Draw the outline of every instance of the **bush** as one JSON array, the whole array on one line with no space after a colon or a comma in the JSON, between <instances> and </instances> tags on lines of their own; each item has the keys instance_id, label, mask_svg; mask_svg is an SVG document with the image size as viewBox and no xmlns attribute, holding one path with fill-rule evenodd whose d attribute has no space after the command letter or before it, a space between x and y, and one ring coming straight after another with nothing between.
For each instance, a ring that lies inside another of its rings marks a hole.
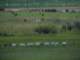
<instances>
[{"instance_id":1,"label":"bush","mask_svg":"<svg viewBox=\"0 0 80 60\"><path fill-rule=\"evenodd\" d=\"M14 34L10 33L0 32L0 36L14 36Z\"/></svg>"},{"instance_id":2,"label":"bush","mask_svg":"<svg viewBox=\"0 0 80 60\"><path fill-rule=\"evenodd\" d=\"M78 21L77 21L73 24L75 24L75 28L79 30L80 30L80 22Z\"/></svg>"},{"instance_id":3,"label":"bush","mask_svg":"<svg viewBox=\"0 0 80 60\"><path fill-rule=\"evenodd\" d=\"M55 26L39 26L41 27L37 27L35 30L35 32L39 33L40 34L46 34L53 33L57 33L58 31Z\"/></svg>"},{"instance_id":4,"label":"bush","mask_svg":"<svg viewBox=\"0 0 80 60\"><path fill-rule=\"evenodd\" d=\"M63 31L69 31L76 30L80 30L80 22L79 21L75 21L73 24L69 23L66 24L62 26Z\"/></svg>"},{"instance_id":5,"label":"bush","mask_svg":"<svg viewBox=\"0 0 80 60\"><path fill-rule=\"evenodd\" d=\"M9 11L13 14L11 15L18 16L18 13L14 11Z\"/></svg>"},{"instance_id":6,"label":"bush","mask_svg":"<svg viewBox=\"0 0 80 60\"><path fill-rule=\"evenodd\" d=\"M24 19L24 22L27 22L27 19Z\"/></svg>"},{"instance_id":7,"label":"bush","mask_svg":"<svg viewBox=\"0 0 80 60\"><path fill-rule=\"evenodd\" d=\"M0 36L7 36L9 34L5 33L0 32Z\"/></svg>"},{"instance_id":8,"label":"bush","mask_svg":"<svg viewBox=\"0 0 80 60\"><path fill-rule=\"evenodd\" d=\"M63 31L71 31L75 28L74 27L71 23L68 23L62 26Z\"/></svg>"}]
</instances>

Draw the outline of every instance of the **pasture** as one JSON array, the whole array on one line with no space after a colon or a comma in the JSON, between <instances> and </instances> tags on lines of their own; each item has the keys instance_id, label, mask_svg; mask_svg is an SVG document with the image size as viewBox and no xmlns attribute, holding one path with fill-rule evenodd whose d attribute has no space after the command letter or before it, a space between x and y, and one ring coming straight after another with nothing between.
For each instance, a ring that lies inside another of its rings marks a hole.
<instances>
[{"instance_id":1,"label":"pasture","mask_svg":"<svg viewBox=\"0 0 80 60\"><path fill-rule=\"evenodd\" d=\"M41 47L37 48L39 47L35 47L33 48L6 48L0 49L0 60L55 60L53 59L58 60L79 60L80 58L80 48L75 48L69 47L65 48L61 47L56 48L52 47Z\"/></svg>"},{"instance_id":2,"label":"pasture","mask_svg":"<svg viewBox=\"0 0 80 60\"><path fill-rule=\"evenodd\" d=\"M49 41L56 41L61 42L66 41L68 42L68 46L66 47L62 46L54 47L53 46L49 47L41 46L43 47L14 47L16 48L12 47L8 47L0 48L0 60L80 60L80 32L79 27L77 28L76 29L73 23L78 22L80 22L80 13L63 13L57 12L53 13L47 12L39 13L41 12L16 12L17 15L12 14L14 13L8 12L0 12L0 44L5 44L14 43L18 43L16 44L21 43L33 42L42 41L42 42ZM66 29L66 31L64 27L62 30L62 26L66 24L68 24L66 23L73 24L74 27L71 29ZM48 29L52 29L48 32L46 33L45 34L43 30L47 31L44 29L46 26L50 28ZM40 26L40 29L43 29L39 32L37 32L34 30L39 28ZM56 29L57 33L55 33L54 29Z\"/></svg>"}]
</instances>

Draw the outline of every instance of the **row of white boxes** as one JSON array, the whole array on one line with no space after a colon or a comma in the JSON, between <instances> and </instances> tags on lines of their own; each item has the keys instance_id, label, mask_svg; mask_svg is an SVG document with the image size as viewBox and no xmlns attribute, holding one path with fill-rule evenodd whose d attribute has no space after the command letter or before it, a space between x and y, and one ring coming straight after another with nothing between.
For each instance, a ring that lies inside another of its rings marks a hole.
<instances>
[{"instance_id":1,"label":"row of white boxes","mask_svg":"<svg viewBox=\"0 0 80 60\"><path fill-rule=\"evenodd\" d=\"M58 46L62 45L63 46L67 46L68 43L65 41L61 42L57 42L51 41L53 42L33 42L21 43L16 43L4 44L0 44L0 47L26 47L39 46Z\"/></svg>"}]
</instances>

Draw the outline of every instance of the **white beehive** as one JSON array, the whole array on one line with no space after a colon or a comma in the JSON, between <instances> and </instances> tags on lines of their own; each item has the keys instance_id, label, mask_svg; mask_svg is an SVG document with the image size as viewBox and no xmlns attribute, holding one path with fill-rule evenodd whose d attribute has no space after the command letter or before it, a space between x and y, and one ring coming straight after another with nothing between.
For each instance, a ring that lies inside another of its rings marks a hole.
<instances>
[{"instance_id":1,"label":"white beehive","mask_svg":"<svg viewBox=\"0 0 80 60\"><path fill-rule=\"evenodd\" d=\"M43 45L45 46L49 46L50 44L50 42L44 42Z\"/></svg>"},{"instance_id":2,"label":"white beehive","mask_svg":"<svg viewBox=\"0 0 80 60\"><path fill-rule=\"evenodd\" d=\"M27 45L24 43L20 43L19 46L25 47Z\"/></svg>"},{"instance_id":3,"label":"white beehive","mask_svg":"<svg viewBox=\"0 0 80 60\"><path fill-rule=\"evenodd\" d=\"M49 44L54 45L55 45L55 42L52 42Z\"/></svg>"},{"instance_id":4,"label":"white beehive","mask_svg":"<svg viewBox=\"0 0 80 60\"><path fill-rule=\"evenodd\" d=\"M65 40L63 43L62 41L62 45L67 45L67 42Z\"/></svg>"},{"instance_id":5,"label":"white beehive","mask_svg":"<svg viewBox=\"0 0 80 60\"><path fill-rule=\"evenodd\" d=\"M14 47L18 44L15 43L12 43L11 46Z\"/></svg>"},{"instance_id":6,"label":"white beehive","mask_svg":"<svg viewBox=\"0 0 80 60\"><path fill-rule=\"evenodd\" d=\"M41 42L35 42L35 46L40 46L41 44Z\"/></svg>"},{"instance_id":7,"label":"white beehive","mask_svg":"<svg viewBox=\"0 0 80 60\"><path fill-rule=\"evenodd\" d=\"M28 41L27 46L34 46L34 43L33 42L29 42Z\"/></svg>"}]
</instances>

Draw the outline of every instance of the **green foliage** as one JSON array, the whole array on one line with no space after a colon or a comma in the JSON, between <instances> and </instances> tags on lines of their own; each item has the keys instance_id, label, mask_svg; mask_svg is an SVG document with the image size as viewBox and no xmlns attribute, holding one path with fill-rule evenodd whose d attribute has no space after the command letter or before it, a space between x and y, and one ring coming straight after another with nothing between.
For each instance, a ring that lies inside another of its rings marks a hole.
<instances>
[{"instance_id":1,"label":"green foliage","mask_svg":"<svg viewBox=\"0 0 80 60\"><path fill-rule=\"evenodd\" d=\"M14 16L9 12L0 12L0 29L1 35L2 35L2 32L4 32L9 36L1 36L0 35L0 41L1 43L6 42L8 43L11 42L9 43L14 42L18 42L16 43L21 42L36 41L42 41L53 40L57 41L55 40L79 40L80 38L79 39L80 33L80 31L74 31L76 32L72 31L71 32L69 31L63 32L62 29L63 31L62 26L62 24L65 24L65 22L72 22L80 19L80 13L44 13L44 17L40 16L42 15L38 12L37 13L33 12L17 12L18 16ZM35 31L36 29L40 29L40 27L45 30L46 29L49 30L49 33L45 34L46 33L42 34L44 33L37 33L36 35ZM34 20L35 22L35 19L38 20L42 19L42 20L40 23L31 22L33 21ZM14 36L10 36L9 34L10 33ZM59 20L62 20L60 21L61 23L60 22L59 24ZM44 22L42 21L44 20L46 21ZM56 22L58 22L58 23L56 23L55 22L56 19ZM56 33L54 33L55 31L56 29ZM28 22L29 20L30 22ZM43 19L42 18L45 18ZM45 29L44 28L45 26Z\"/></svg>"},{"instance_id":2,"label":"green foliage","mask_svg":"<svg viewBox=\"0 0 80 60\"><path fill-rule=\"evenodd\" d=\"M52 26L50 25L43 25L38 27L35 29L35 33L36 32L40 34L45 34L54 33L52 34L58 33L59 28L57 26L53 25Z\"/></svg>"},{"instance_id":3,"label":"green foliage","mask_svg":"<svg viewBox=\"0 0 80 60\"><path fill-rule=\"evenodd\" d=\"M80 30L80 21L77 21L73 24L75 24L75 28L79 30Z\"/></svg>"},{"instance_id":4,"label":"green foliage","mask_svg":"<svg viewBox=\"0 0 80 60\"><path fill-rule=\"evenodd\" d=\"M68 31L72 31L74 27L70 24L66 24L62 26L63 31L66 31L64 32Z\"/></svg>"},{"instance_id":5,"label":"green foliage","mask_svg":"<svg viewBox=\"0 0 80 60\"><path fill-rule=\"evenodd\" d=\"M0 31L0 36L5 36L3 37L9 36L13 36L15 35L11 33L1 32Z\"/></svg>"}]
</instances>

